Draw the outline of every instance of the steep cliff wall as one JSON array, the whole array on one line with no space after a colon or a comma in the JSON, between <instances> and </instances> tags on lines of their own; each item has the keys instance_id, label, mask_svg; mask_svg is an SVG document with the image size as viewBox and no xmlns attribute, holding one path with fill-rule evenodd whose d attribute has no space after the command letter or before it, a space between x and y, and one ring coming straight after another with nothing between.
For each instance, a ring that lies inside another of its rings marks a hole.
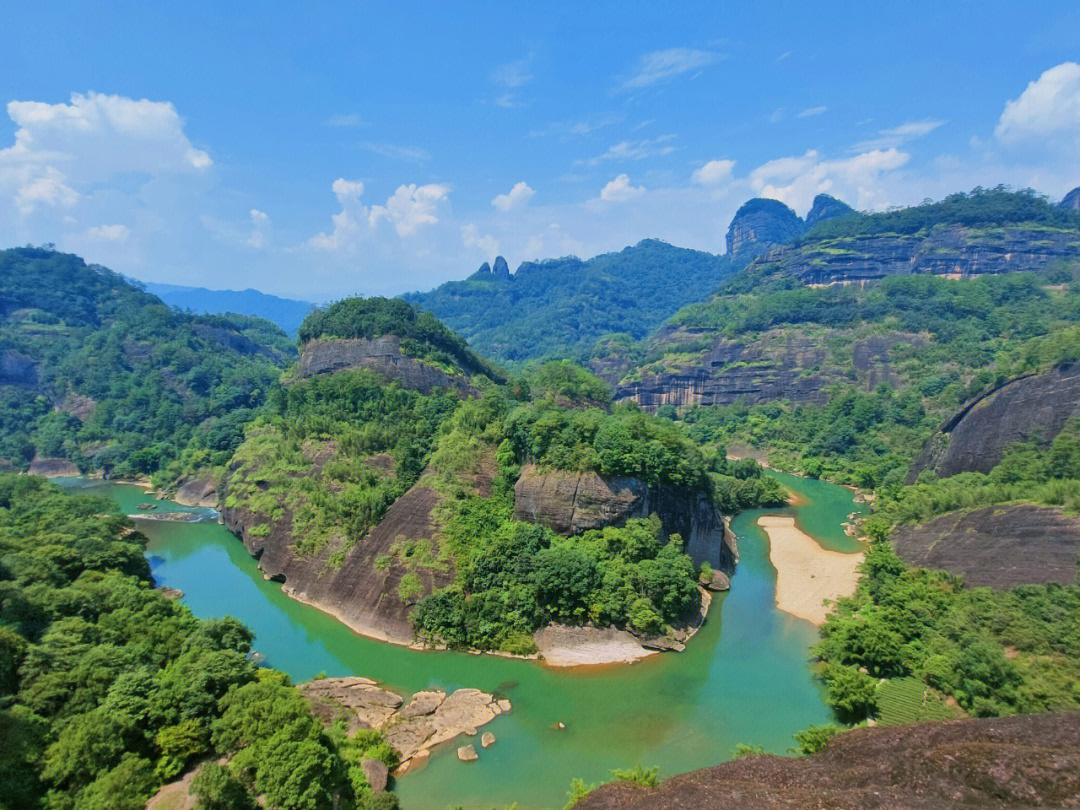
<instances>
[{"instance_id":1,"label":"steep cliff wall","mask_svg":"<svg viewBox=\"0 0 1080 810\"><path fill-rule=\"evenodd\" d=\"M738 556L735 538L726 529L719 511L706 494L665 487L650 487L638 479L626 477L602 477L595 472L570 472L538 469L530 464L523 469L515 488L515 519L543 524L562 534L576 534L589 529L622 524L627 520L657 514L667 532L681 534L686 551L696 563L706 561L719 570L733 572Z\"/></svg>"},{"instance_id":2,"label":"steep cliff wall","mask_svg":"<svg viewBox=\"0 0 1080 810\"><path fill-rule=\"evenodd\" d=\"M429 394L438 389L454 389L465 395L476 392L464 376L447 372L440 368L407 356L402 352L400 339L395 335L385 335L374 339L318 339L304 344L300 352L298 376L302 378L352 369L367 369L376 373L388 382L397 381L404 387Z\"/></svg>"},{"instance_id":3,"label":"steep cliff wall","mask_svg":"<svg viewBox=\"0 0 1080 810\"><path fill-rule=\"evenodd\" d=\"M1023 504L985 507L965 512L950 513L920 524L900 526L892 532L891 541L900 557L913 566L944 570L963 575L967 585L1008 589L1022 584L1075 583L1077 576L1077 562L1080 557L1080 518L1065 515L1061 509Z\"/></svg>"},{"instance_id":4,"label":"steep cliff wall","mask_svg":"<svg viewBox=\"0 0 1080 810\"><path fill-rule=\"evenodd\" d=\"M409 568L395 552L395 544L403 540L422 540L431 542L437 551L440 534L431 514L442 496L433 489L417 485L392 504L380 523L349 547L340 542L328 544L319 554L307 555L295 551L291 534L291 515L272 523L268 536L257 536L251 529L264 522L243 509L224 507L221 513L226 526L240 537L266 577L283 583L283 590L300 601L311 604L332 615L357 632L370 637L397 643L412 643L413 631L409 618L413 605L423 596L452 582L456 573L451 562L443 560L437 568L414 568L422 583L422 593L402 600L398 587Z\"/></svg>"},{"instance_id":5,"label":"steep cliff wall","mask_svg":"<svg viewBox=\"0 0 1080 810\"><path fill-rule=\"evenodd\" d=\"M1052 440L1062 429L1070 418L1080 413L1080 362L1056 367L1044 373L1015 379L975 400L946 422L931 439L912 466L908 480L912 483L923 469L932 469L942 478L966 471L988 472L1000 461L1005 450L1012 445L1038 436L1045 441Z\"/></svg>"},{"instance_id":6,"label":"steep cliff wall","mask_svg":"<svg viewBox=\"0 0 1080 810\"><path fill-rule=\"evenodd\" d=\"M1015 226L987 229L969 229L957 224L936 228L926 235L880 234L808 241L776 248L757 259L756 264L777 264L780 273L808 284L850 283L879 279L886 276L926 273L965 277L1006 272L1043 269L1062 260L1080 258L1080 232L1037 226Z\"/></svg>"}]
</instances>

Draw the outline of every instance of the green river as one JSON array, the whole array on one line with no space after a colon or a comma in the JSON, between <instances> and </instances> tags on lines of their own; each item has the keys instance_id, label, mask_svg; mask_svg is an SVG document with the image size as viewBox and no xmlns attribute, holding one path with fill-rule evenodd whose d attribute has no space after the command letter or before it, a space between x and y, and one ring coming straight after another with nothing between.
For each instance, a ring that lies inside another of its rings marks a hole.
<instances>
[{"instance_id":1,"label":"green river","mask_svg":"<svg viewBox=\"0 0 1080 810\"><path fill-rule=\"evenodd\" d=\"M827 548L855 552L859 547L841 528L849 513L859 510L849 490L823 482L772 472L800 498L801 506L743 512L731 524L739 540L740 559L730 592L715 599L707 622L683 653L657 655L636 664L577 670L552 670L535 662L450 652L422 652L362 638L326 614L288 598L277 584L266 581L240 542L217 522L189 523L139 520L139 527L149 539L148 555L157 584L182 589L185 603L200 617L236 616L255 631L255 647L267 663L301 682L318 674L368 676L404 693L430 688L475 687L510 698L514 710L486 726L499 740L474 763L458 762L453 743L435 752L425 767L398 780L396 790L407 810L439 810L458 805L486 810L516 802L522 808L561 808L572 777L595 783L608 780L612 768L659 765L662 777L727 760L737 743L757 744L779 754L791 747L794 731L830 720L819 685L812 677L807 651L817 638L814 626L780 612L774 606L775 572L769 561L766 536L755 523L761 514L794 514L799 526ZM68 486L112 498L129 514L149 498L144 490L128 485L69 478ZM208 512L159 501L158 511Z\"/></svg>"}]
</instances>

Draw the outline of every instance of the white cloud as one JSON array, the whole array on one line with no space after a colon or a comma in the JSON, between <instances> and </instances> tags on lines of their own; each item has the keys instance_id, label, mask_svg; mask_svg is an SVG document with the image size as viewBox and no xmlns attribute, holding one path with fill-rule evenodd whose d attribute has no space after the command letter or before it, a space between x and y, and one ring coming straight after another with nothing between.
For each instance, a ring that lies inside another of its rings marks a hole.
<instances>
[{"instance_id":1,"label":"white cloud","mask_svg":"<svg viewBox=\"0 0 1080 810\"><path fill-rule=\"evenodd\" d=\"M24 172L19 172L25 179L18 183L14 200L17 210L24 215L32 213L41 204L53 207L72 208L78 201L80 196L78 192L66 185L64 175L53 167L46 165L36 177Z\"/></svg>"},{"instance_id":2,"label":"white cloud","mask_svg":"<svg viewBox=\"0 0 1080 810\"><path fill-rule=\"evenodd\" d=\"M530 58L519 60L502 65L496 69L492 77L493 83L509 88L516 88L524 85L531 81L533 77L530 72Z\"/></svg>"},{"instance_id":3,"label":"white cloud","mask_svg":"<svg viewBox=\"0 0 1080 810\"><path fill-rule=\"evenodd\" d=\"M639 198L645 194L646 190L644 186L635 187L631 185L628 175L624 173L619 175L604 186L600 193L600 199L609 202L623 202Z\"/></svg>"},{"instance_id":4,"label":"white cloud","mask_svg":"<svg viewBox=\"0 0 1080 810\"><path fill-rule=\"evenodd\" d=\"M114 224L112 225L104 225L88 228L87 233L88 238L109 242L119 242L126 241L130 234L129 228L121 224Z\"/></svg>"},{"instance_id":5,"label":"white cloud","mask_svg":"<svg viewBox=\"0 0 1080 810\"><path fill-rule=\"evenodd\" d=\"M418 147L403 146L391 144L367 142L362 144L363 148L381 156L406 162L419 163L432 159L430 153L423 149Z\"/></svg>"},{"instance_id":6,"label":"white cloud","mask_svg":"<svg viewBox=\"0 0 1080 810\"><path fill-rule=\"evenodd\" d=\"M325 122L327 126L349 128L364 127L369 125L357 114L353 112L348 114L337 114L332 116Z\"/></svg>"},{"instance_id":7,"label":"white cloud","mask_svg":"<svg viewBox=\"0 0 1080 810\"><path fill-rule=\"evenodd\" d=\"M691 180L694 184L705 186L715 186L731 178L735 162L731 160L710 160L692 173Z\"/></svg>"},{"instance_id":8,"label":"white cloud","mask_svg":"<svg viewBox=\"0 0 1080 810\"><path fill-rule=\"evenodd\" d=\"M270 222L269 214L253 208L250 213L253 228L247 239L245 240L247 245L256 249L260 249L266 247L267 237L266 230L269 226Z\"/></svg>"},{"instance_id":9,"label":"white cloud","mask_svg":"<svg viewBox=\"0 0 1080 810\"><path fill-rule=\"evenodd\" d=\"M828 110L828 106L817 106L802 110L797 115L798 118L804 118L816 116L824 113Z\"/></svg>"},{"instance_id":10,"label":"white cloud","mask_svg":"<svg viewBox=\"0 0 1080 810\"><path fill-rule=\"evenodd\" d=\"M429 184L420 186L410 184L400 186L388 200L385 206L373 206L369 216L369 221L373 226L383 219L391 222L399 236L408 236L414 234L421 226L434 224L439 221L436 212L438 204L446 199L450 190L448 186L440 184Z\"/></svg>"},{"instance_id":11,"label":"white cloud","mask_svg":"<svg viewBox=\"0 0 1080 810\"><path fill-rule=\"evenodd\" d=\"M911 157L906 153L893 148L886 150L874 150L848 158L824 159L813 149L800 156L791 156L769 161L753 170L749 176L751 188L760 196L778 199L799 212L808 209L814 196L820 193L828 193L843 199L861 209L885 207L890 204L881 182L884 176L904 166Z\"/></svg>"},{"instance_id":12,"label":"white cloud","mask_svg":"<svg viewBox=\"0 0 1080 810\"><path fill-rule=\"evenodd\" d=\"M535 195L535 191L523 181L515 184L508 194L498 194L492 201L492 205L500 211L505 212L509 211L518 206L524 205Z\"/></svg>"},{"instance_id":13,"label":"white cloud","mask_svg":"<svg viewBox=\"0 0 1080 810\"><path fill-rule=\"evenodd\" d=\"M332 185L332 190L340 203L344 206L348 200L357 200L363 193L365 184L361 181L350 181L343 178L338 178Z\"/></svg>"},{"instance_id":14,"label":"white cloud","mask_svg":"<svg viewBox=\"0 0 1080 810\"><path fill-rule=\"evenodd\" d=\"M666 134L653 139L645 139L634 141L622 141L612 146L603 154L584 161L575 161L579 165L596 166L605 161L619 161L638 160L670 154L677 148L669 143L677 137L673 134Z\"/></svg>"},{"instance_id":15,"label":"white cloud","mask_svg":"<svg viewBox=\"0 0 1080 810\"><path fill-rule=\"evenodd\" d=\"M479 248L483 255L488 256L493 256L497 254L499 249L499 241L489 234L481 235L477 226L473 223L469 223L461 227L461 237L463 245L467 248Z\"/></svg>"},{"instance_id":16,"label":"white cloud","mask_svg":"<svg viewBox=\"0 0 1080 810\"><path fill-rule=\"evenodd\" d=\"M908 142L923 137L941 126L946 122L938 119L924 119L905 122L898 126L879 130L877 137L858 142L853 148L854 151L862 152L897 148Z\"/></svg>"},{"instance_id":17,"label":"white cloud","mask_svg":"<svg viewBox=\"0 0 1080 810\"><path fill-rule=\"evenodd\" d=\"M690 71L706 67L718 61L722 55L714 52L687 48L672 48L648 53L642 56L636 73L622 85L626 89L635 89L647 87Z\"/></svg>"},{"instance_id":18,"label":"white cloud","mask_svg":"<svg viewBox=\"0 0 1080 810\"><path fill-rule=\"evenodd\" d=\"M1046 71L1036 80L1031 82L1018 98L1007 102L995 130L996 137L1004 144L1013 144L1033 140L1056 139L1063 136L1074 144L1080 144L1080 64L1073 62L1065 62Z\"/></svg>"}]
</instances>

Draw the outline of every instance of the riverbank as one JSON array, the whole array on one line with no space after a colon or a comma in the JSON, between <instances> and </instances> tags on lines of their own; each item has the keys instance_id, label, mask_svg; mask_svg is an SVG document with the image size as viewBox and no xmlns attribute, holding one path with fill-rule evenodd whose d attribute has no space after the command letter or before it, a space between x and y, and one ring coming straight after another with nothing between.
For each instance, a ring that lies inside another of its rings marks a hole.
<instances>
[{"instance_id":1,"label":"riverbank","mask_svg":"<svg viewBox=\"0 0 1080 810\"><path fill-rule=\"evenodd\" d=\"M759 518L757 522L769 539L769 558L777 572L776 605L781 610L819 626L824 624L829 609L824 600L832 601L854 594L859 576L858 567L865 555L861 552L852 554L827 550L795 526L795 517L766 515Z\"/></svg>"}]
</instances>

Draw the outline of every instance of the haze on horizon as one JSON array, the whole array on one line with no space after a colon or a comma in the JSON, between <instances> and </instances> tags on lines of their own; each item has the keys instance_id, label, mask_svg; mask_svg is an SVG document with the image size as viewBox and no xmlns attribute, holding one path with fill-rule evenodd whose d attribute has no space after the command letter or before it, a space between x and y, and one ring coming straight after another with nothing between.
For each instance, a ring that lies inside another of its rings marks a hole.
<instances>
[{"instance_id":1,"label":"haze on horizon","mask_svg":"<svg viewBox=\"0 0 1080 810\"><path fill-rule=\"evenodd\" d=\"M699 3L668 7L564 4L544 11L489 4L469 14L435 4L344 9L322 4L270 9L189 4L182 14L149 7L109 16L77 4L22 5L9 11L9 55L0 66L5 114L0 122L0 246L50 242L143 281L262 291L318 301L351 293L396 294L463 277L499 252L511 262L573 254L586 257L652 238L719 253L730 216L750 196L771 196L805 214L815 193L827 192L860 209L879 210L982 185L1028 186L1055 199L1080 183L1080 5L1061 1L1024 7L1001 2L975 5L917 3L808 9L797 3L772 3L752 8Z\"/></svg>"}]
</instances>

